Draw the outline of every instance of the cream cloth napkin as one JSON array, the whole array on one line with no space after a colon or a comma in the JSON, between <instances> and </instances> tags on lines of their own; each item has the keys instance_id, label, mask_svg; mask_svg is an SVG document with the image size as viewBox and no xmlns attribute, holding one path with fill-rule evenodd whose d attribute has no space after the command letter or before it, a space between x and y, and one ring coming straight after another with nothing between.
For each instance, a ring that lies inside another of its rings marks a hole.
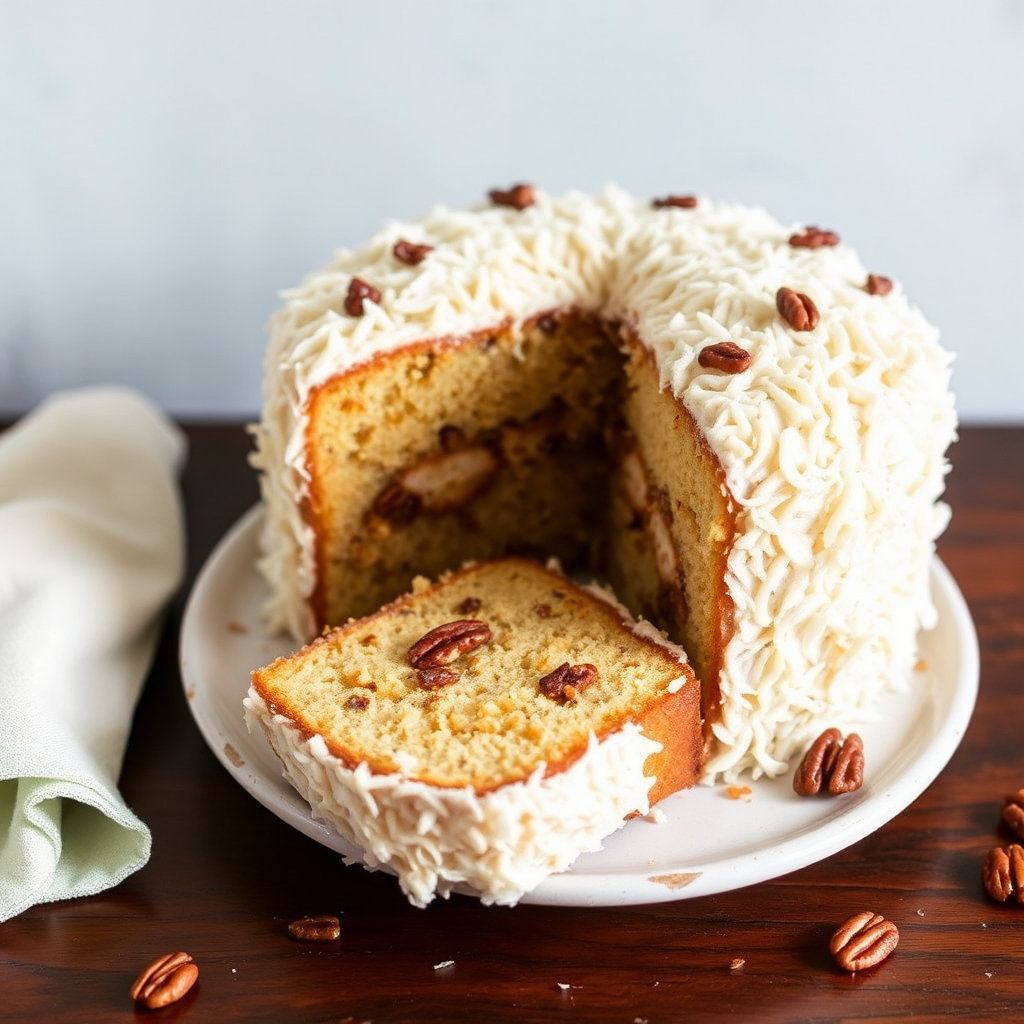
<instances>
[{"instance_id":1,"label":"cream cloth napkin","mask_svg":"<svg viewBox=\"0 0 1024 1024\"><path fill-rule=\"evenodd\" d=\"M116 884L149 860L151 833L125 804L116 786L133 713L159 635L162 610L181 582L184 557L183 513L176 479L186 450L183 435L142 396L122 388L93 388L59 394L0 435L0 922L36 903L93 894Z\"/></svg>"}]
</instances>

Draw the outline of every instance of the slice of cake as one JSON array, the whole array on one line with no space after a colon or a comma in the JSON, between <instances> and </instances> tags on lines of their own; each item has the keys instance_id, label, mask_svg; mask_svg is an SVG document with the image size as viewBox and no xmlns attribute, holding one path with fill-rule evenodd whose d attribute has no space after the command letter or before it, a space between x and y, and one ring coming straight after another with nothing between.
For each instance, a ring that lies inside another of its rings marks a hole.
<instances>
[{"instance_id":1,"label":"slice of cake","mask_svg":"<svg viewBox=\"0 0 1024 1024\"><path fill-rule=\"evenodd\" d=\"M419 580L411 593L368 616L324 634L295 654L254 672L245 711L250 729L261 728L284 766L284 775L321 818L362 851L365 865L392 869L412 902L420 906L458 886L478 893L485 903L513 904L550 874L567 869L581 853L599 849L602 839L667 795L693 784L699 776L703 747L698 685L682 651L647 623L635 621L605 590L577 586L558 571L524 559L512 558L468 565L434 583Z\"/></svg>"}]
</instances>

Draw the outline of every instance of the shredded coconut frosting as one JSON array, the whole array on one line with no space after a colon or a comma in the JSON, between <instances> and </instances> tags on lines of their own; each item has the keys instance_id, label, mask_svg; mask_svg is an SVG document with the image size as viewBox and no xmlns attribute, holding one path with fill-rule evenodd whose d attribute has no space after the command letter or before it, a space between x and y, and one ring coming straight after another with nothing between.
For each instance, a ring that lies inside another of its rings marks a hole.
<instances>
[{"instance_id":1,"label":"shredded coconut frosting","mask_svg":"<svg viewBox=\"0 0 1024 1024\"><path fill-rule=\"evenodd\" d=\"M373 774L364 762L351 770L330 752L322 737L305 735L288 717L274 714L253 687L244 703L249 730L261 728L283 764L286 779L311 806L313 814L362 852L360 863L371 869L392 869L411 903L423 907L438 894L447 897L457 886L476 892L484 903L512 905L551 874L566 870L582 853L599 850L603 839L621 827L627 814L649 812L648 792L653 780L643 774L644 762L662 745L643 736L640 728L631 723L599 743L592 734L587 751L567 769L546 777L543 762L525 781L509 783L479 797L471 787L447 788L426 784L399 773Z\"/></svg>"},{"instance_id":2,"label":"shredded coconut frosting","mask_svg":"<svg viewBox=\"0 0 1024 1024\"><path fill-rule=\"evenodd\" d=\"M611 187L596 197L573 192L557 199L538 192L535 204L523 210L489 205L462 212L439 207L416 223L391 223L358 252L343 251L286 297L272 324L265 374L264 415L256 433L266 515L261 566L272 589L267 611L272 625L305 640L315 630L306 601L313 588L313 538L299 511L309 481L304 463L305 402L312 388L379 353L426 339L467 335L563 306L606 313L631 325L656 356L662 383L688 408L721 464L738 516L726 577L737 620L720 679L722 710L705 778L777 775L822 727L865 719L883 692L907 685L915 658L917 631L935 624L928 577L935 542L950 514L940 498L956 421L949 386L951 356L940 347L936 330L909 304L898 284L885 297L866 292L867 271L847 245L799 249L787 240L804 225L783 226L761 210L700 200L695 209L655 208ZM814 330L795 332L776 313L775 293L783 285L810 296L821 314ZM735 375L705 370L696 361L702 346L728 338L751 353L750 366ZM351 277L368 279L382 294L356 319L341 312ZM416 267L396 262L391 249L399 239L435 247Z\"/></svg>"}]
</instances>

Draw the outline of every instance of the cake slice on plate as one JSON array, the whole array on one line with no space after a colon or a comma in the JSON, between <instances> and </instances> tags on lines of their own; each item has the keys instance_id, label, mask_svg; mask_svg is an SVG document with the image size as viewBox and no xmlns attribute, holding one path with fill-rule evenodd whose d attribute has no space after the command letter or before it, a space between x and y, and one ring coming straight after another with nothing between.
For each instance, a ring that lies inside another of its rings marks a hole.
<instances>
[{"instance_id":1,"label":"cake slice on plate","mask_svg":"<svg viewBox=\"0 0 1024 1024\"><path fill-rule=\"evenodd\" d=\"M555 569L525 559L510 558L467 565L432 584L419 579L411 592L372 614L325 633L296 653L254 672L245 710L250 729L261 728L284 766L284 774L320 818L360 850L366 866L390 868L413 904L422 905L458 886L489 903L513 904L552 873L566 870L581 853L599 849L602 839L667 795L697 782L703 759L700 689L683 651L646 622L637 622L604 590L576 585Z\"/></svg>"}]
</instances>

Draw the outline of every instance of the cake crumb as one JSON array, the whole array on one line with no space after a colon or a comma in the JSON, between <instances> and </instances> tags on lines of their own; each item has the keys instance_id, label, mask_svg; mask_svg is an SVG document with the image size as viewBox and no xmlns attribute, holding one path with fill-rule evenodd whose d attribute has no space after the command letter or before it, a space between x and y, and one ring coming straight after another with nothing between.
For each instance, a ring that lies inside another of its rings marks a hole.
<instances>
[{"instance_id":1,"label":"cake crumb","mask_svg":"<svg viewBox=\"0 0 1024 1024\"><path fill-rule=\"evenodd\" d=\"M745 965L745 959L737 957L732 959L729 965L730 972L737 972L742 970Z\"/></svg>"},{"instance_id":2,"label":"cake crumb","mask_svg":"<svg viewBox=\"0 0 1024 1024\"><path fill-rule=\"evenodd\" d=\"M228 632L239 635L244 635L248 634L249 630L247 626L237 620L233 619L228 621L227 628Z\"/></svg>"},{"instance_id":3,"label":"cake crumb","mask_svg":"<svg viewBox=\"0 0 1024 1024\"><path fill-rule=\"evenodd\" d=\"M985 971L985 976L988 978L992 978L994 974L994 972L990 971Z\"/></svg>"},{"instance_id":4,"label":"cake crumb","mask_svg":"<svg viewBox=\"0 0 1024 1024\"><path fill-rule=\"evenodd\" d=\"M559 982L558 981L557 986L560 990L565 991L569 990L571 986L569 983Z\"/></svg>"},{"instance_id":5,"label":"cake crumb","mask_svg":"<svg viewBox=\"0 0 1024 1024\"><path fill-rule=\"evenodd\" d=\"M726 794L729 799L736 800L744 799L748 803L750 802L749 798L753 792L749 786L738 786L732 785L726 788Z\"/></svg>"},{"instance_id":6,"label":"cake crumb","mask_svg":"<svg viewBox=\"0 0 1024 1024\"><path fill-rule=\"evenodd\" d=\"M647 814L643 816L644 820L654 824L663 824L667 819L665 812L659 807L654 807Z\"/></svg>"},{"instance_id":7,"label":"cake crumb","mask_svg":"<svg viewBox=\"0 0 1024 1024\"><path fill-rule=\"evenodd\" d=\"M922 672L926 671L928 667L928 663L926 659L920 658L922 659L918 659L914 666L915 672Z\"/></svg>"},{"instance_id":8,"label":"cake crumb","mask_svg":"<svg viewBox=\"0 0 1024 1024\"><path fill-rule=\"evenodd\" d=\"M445 969L454 966L455 962L452 958L447 960L444 960L434 965L433 969L436 971Z\"/></svg>"},{"instance_id":9,"label":"cake crumb","mask_svg":"<svg viewBox=\"0 0 1024 1024\"><path fill-rule=\"evenodd\" d=\"M648 876L648 881L654 884L661 884L672 890L684 888L692 883L701 877L701 872L676 872L665 874Z\"/></svg>"},{"instance_id":10,"label":"cake crumb","mask_svg":"<svg viewBox=\"0 0 1024 1024\"><path fill-rule=\"evenodd\" d=\"M245 761L236 749L231 743L225 743L223 750L225 756L235 768L239 768L243 766Z\"/></svg>"},{"instance_id":11,"label":"cake crumb","mask_svg":"<svg viewBox=\"0 0 1024 1024\"><path fill-rule=\"evenodd\" d=\"M926 912L922 909L917 909L916 914L920 917L924 917Z\"/></svg>"}]
</instances>

